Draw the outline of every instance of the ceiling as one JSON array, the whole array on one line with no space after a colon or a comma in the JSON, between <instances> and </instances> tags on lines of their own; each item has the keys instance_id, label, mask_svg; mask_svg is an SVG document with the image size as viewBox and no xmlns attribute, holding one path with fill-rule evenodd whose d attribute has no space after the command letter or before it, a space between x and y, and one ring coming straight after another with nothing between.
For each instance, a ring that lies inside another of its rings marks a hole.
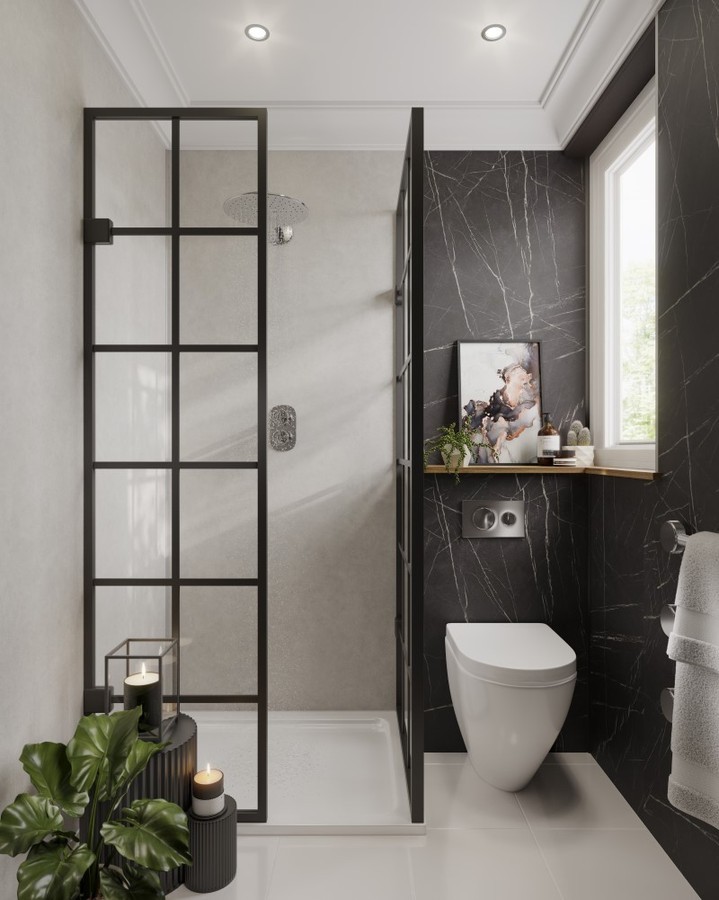
<instances>
[{"instance_id":1,"label":"ceiling","mask_svg":"<svg viewBox=\"0 0 719 900\"><path fill-rule=\"evenodd\" d=\"M427 149L562 149L648 24L662 0L391 0L75 0L141 106L268 106L270 149L401 149L404 145L410 106L425 106L425 142ZM196 146L243 146L243 137L215 128L196 133ZM251 42L244 35L245 26L256 21L269 27L272 36L264 43ZM507 36L493 44L480 39L481 28L497 21L507 26Z\"/></svg>"}]
</instances>

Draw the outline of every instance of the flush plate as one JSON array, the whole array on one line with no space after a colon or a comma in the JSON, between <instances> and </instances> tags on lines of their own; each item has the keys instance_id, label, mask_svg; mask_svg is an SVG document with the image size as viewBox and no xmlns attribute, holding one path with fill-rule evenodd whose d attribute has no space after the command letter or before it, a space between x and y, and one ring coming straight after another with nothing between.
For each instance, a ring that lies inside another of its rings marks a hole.
<instances>
[{"instance_id":1,"label":"flush plate","mask_svg":"<svg viewBox=\"0 0 719 900\"><path fill-rule=\"evenodd\" d=\"M525 534L524 501L491 501L471 500L462 502L462 538L523 538Z\"/></svg>"}]
</instances>

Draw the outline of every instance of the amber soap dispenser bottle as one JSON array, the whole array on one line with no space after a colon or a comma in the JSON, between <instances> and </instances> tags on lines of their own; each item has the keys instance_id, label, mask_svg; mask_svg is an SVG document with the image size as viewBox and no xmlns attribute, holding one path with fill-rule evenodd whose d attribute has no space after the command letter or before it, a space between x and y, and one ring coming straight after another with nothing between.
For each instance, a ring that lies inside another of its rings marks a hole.
<instances>
[{"instance_id":1,"label":"amber soap dispenser bottle","mask_svg":"<svg viewBox=\"0 0 719 900\"><path fill-rule=\"evenodd\" d=\"M543 424L537 435L537 463L545 465L553 465L553 461L560 451L560 436L557 430L552 423L550 414L546 413L543 416Z\"/></svg>"}]
</instances>

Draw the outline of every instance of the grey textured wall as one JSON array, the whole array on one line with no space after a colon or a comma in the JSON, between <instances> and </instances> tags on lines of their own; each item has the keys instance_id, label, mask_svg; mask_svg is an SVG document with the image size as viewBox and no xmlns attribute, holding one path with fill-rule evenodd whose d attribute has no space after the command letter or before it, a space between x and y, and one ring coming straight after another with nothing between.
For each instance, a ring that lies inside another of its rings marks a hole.
<instances>
[{"instance_id":1,"label":"grey textured wall","mask_svg":"<svg viewBox=\"0 0 719 900\"><path fill-rule=\"evenodd\" d=\"M268 405L291 404L297 411L297 444L291 452L268 451L269 555L269 700L272 709L391 709L394 705L394 501L392 430L393 226L402 160L401 152L271 152L268 171L269 189L304 200L310 216L296 226L291 243L268 248ZM184 690L249 693L255 686L255 657L250 638L246 653L237 654L241 639L255 629L253 589L244 589L247 603L232 603L218 591L204 591L205 603L189 600L182 611ZM209 238L187 265L187 272L202 272L201 290L191 292L187 327L209 329L224 321L234 328L221 306L226 296L251 330L256 302L251 279L256 265L238 241ZM196 439L209 431L226 437L217 445L237 452L239 436L231 422L246 426L246 458L253 458L254 402L231 371L203 366L187 379L198 388L182 408L188 424L188 443L208 459L214 446ZM253 188L255 156L244 151L184 151L181 164L184 215L195 224L232 224L222 210L223 199ZM183 551L209 562L212 548L248 546L248 540L235 530L237 518L230 505L225 523L211 513L199 517ZM213 634L217 619L211 609L223 623L222 645L218 648ZM220 491L214 509L227 500Z\"/></svg>"},{"instance_id":2,"label":"grey textured wall","mask_svg":"<svg viewBox=\"0 0 719 900\"><path fill-rule=\"evenodd\" d=\"M667 641L658 624L661 607L674 599L679 560L664 553L658 543L658 528L665 519L680 518L693 530L719 531L719 496L717 492L717 423L719 419L719 397L715 387L719 371L719 308L716 301L719 284L719 111L719 8L710 0L667 0L658 17L658 305L659 467L664 476L659 482L645 484L606 479L592 481L591 512L591 704L592 744L596 757L703 899L716 898L716 862L719 857L719 832L668 805L667 780L670 767L670 728L658 708L661 689L673 684L674 666L666 656Z\"/></svg>"},{"instance_id":3,"label":"grey textured wall","mask_svg":"<svg viewBox=\"0 0 719 900\"><path fill-rule=\"evenodd\" d=\"M457 340L540 340L543 407L563 429L574 418L583 415L585 395L585 188L581 163L553 152L433 152L426 154L425 225L425 436L432 436L437 426L457 420ZM545 621L575 649L578 659L578 679L573 704L558 745L565 750L588 750L587 647L587 485L584 476L466 475L457 487L448 475L425 477L425 695L427 750L462 750L447 683L444 644L445 624L454 621ZM461 538L461 500L501 498L526 501L527 537L523 540L467 540Z\"/></svg>"},{"instance_id":4,"label":"grey textured wall","mask_svg":"<svg viewBox=\"0 0 719 900\"><path fill-rule=\"evenodd\" d=\"M8 0L2 4L3 26L0 35L0 82L2 93L2 133L0 137L0 165L3 175L0 245L2 296L0 303L0 383L2 387L2 439L0 450L2 514L0 520L2 625L0 643L0 806L29 785L17 760L24 742L69 739L82 708L82 243L82 106L135 105L71 0L42 1ZM0 856L0 897L14 897L16 860Z\"/></svg>"}]
</instances>

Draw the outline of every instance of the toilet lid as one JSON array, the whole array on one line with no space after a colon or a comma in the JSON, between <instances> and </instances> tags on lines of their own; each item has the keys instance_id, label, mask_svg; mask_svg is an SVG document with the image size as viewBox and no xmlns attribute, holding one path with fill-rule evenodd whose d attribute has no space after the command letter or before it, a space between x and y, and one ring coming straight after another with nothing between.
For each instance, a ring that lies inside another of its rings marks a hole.
<instances>
[{"instance_id":1,"label":"toilet lid","mask_svg":"<svg viewBox=\"0 0 719 900\"><path fill-rule=\"evenodd\" d=\"M474 675L503 684L514 685L548 685L570 680L576 673L576 655L573 649L548 626L542 623L449 623L446 630L447 639L463 667Z\"/></svg>"}]
</instances>

